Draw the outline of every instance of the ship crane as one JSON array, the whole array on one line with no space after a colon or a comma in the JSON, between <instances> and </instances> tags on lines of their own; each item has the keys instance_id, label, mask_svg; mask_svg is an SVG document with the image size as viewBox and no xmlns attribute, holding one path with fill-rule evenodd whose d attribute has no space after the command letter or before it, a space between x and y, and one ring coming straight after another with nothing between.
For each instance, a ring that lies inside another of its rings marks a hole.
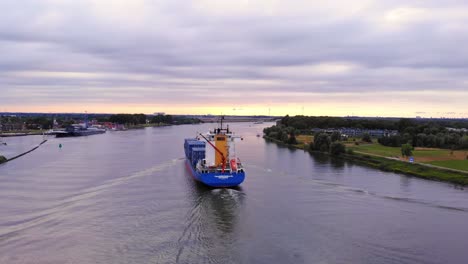
<instances>
[{"instance_id":1,"label":"ship crane","mask_svg":"<svg viewBox=\"0 0 468 264\"><path fill-rule=\"evenodd\" d=\"M215 149L215 151L216 151L221 155L222 161L222 173L226 172L225 171L226 163L226 159L222 151L220 150L207 139L204 135L200 133L199 135L204 138L207 143Z\"/></svg>"}]
</instances>

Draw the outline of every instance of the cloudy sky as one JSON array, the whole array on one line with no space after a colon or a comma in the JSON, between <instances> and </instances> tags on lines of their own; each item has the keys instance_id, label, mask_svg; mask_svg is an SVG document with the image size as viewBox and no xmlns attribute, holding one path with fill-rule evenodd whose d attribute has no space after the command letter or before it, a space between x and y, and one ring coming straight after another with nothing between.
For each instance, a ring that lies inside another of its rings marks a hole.
<instances>
[{"instance_id":1,"label":"cloudy sky","mask_svg":"<svg viewBox=\"0 0 468 264\"><path fill-rule=\"evenodd\" d=\"M435 0L413 1L380 1L244 0L156 1L130 0L126 1L68 0L0 0L0 111L83 112L130 112L188 114L269 114L281 115L288 114L327 115L468 117L468 1Z\"/></svg>"}]
</instances>

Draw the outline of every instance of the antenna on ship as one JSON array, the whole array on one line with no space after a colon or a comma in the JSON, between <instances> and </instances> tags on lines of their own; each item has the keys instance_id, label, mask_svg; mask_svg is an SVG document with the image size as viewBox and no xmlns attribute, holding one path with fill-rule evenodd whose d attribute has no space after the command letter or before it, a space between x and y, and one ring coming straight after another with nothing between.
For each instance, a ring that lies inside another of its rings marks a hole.
<instances>
[{"instance_id":1,"label":"antenna on ship","mask_svg":"<svg viewBox=\"0 0 468 264\"><path fill-rule=\"evenodd\" d=\"M223 129L223 125L224 115L222 115L220 119L220 125L221 131Z\"/></svg>"},{"instance_id":2,"label":"antenna on ship","mask_svg":"<svg viewBox=\"0 0 468 264\"><path fill-rule=\"evenodd\" d=\"M85 128L88 128L88 115L86 109L85 112Z\"/></svg>"}]
</instances>

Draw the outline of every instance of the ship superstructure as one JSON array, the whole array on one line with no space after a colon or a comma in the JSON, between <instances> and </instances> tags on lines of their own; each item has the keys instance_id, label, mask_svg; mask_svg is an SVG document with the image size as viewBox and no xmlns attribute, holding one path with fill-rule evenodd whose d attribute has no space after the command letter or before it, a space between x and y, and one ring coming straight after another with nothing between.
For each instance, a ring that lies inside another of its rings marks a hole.
<instances>
[{"instance_id":1,"label":"ship superstructure","mask_svg":"<svg viewBox=\"0 0 468 264\"><path fill-rule=\"evenodd\" d=\"M230 187L239 185L245 180L245 173L244 168L240 160L236 154L235 141L243 138L234 134L227 126L223 129L223 118L221 118L220 127L213 130L205 134L198 134L196 138L185 139L184 145L187 165L195 179L207 185L214 187Z\"/></svg>"}]
</instances>

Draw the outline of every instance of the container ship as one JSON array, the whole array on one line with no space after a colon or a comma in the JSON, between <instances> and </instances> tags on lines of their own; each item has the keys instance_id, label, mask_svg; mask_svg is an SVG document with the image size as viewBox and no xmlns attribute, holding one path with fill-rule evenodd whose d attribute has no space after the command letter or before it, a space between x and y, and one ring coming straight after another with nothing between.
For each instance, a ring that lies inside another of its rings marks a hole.
<instances>
[{"instance_id":1,"label":"container ship","mask_svg":"<svg viewBox=\"0 0 468 264\"><path fill-rule=\"evenodd\" d=\"M191 138L185 139L184 147L186 158L186 166L189 171L196 180L211 187L234 187L239 185L245 180L245 173L243 165L236 156L235 147L235 139L243 139L233 134L228 127L224 130L221 118L221 123L220 128L215 129L204 135L199 133L196 138Z\"/></svg>"}]
</instances>

